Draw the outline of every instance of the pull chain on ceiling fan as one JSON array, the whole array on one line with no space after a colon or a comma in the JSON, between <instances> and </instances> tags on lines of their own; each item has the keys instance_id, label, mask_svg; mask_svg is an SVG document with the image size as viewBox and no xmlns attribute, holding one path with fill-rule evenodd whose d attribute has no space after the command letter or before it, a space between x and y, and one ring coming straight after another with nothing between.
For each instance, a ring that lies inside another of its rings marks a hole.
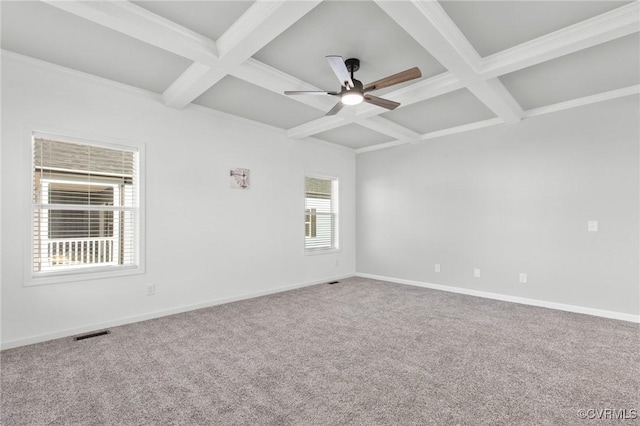
<instances>
[{"instance_id":1,"label":"pull chain on ceiling fan","mask_svg":"<svg viewBox=\"0 0 640 426\"><path fill-rule=\"evenodd\" d=\"M341 85L341 92L331 91L285 91L285 95L323 95L340 96L340 100L326 115L328 116L337 114L341 110L344 105L357 105L364 101L387 109L392 110L400 106L400 103L370 95L369 92L387 87L421 77L420 69L416 67L407 70L384 78L368 84L364 85L358 80L354 78L354 72L358 71L360 67L360 63L359 59L351 58L344 61L341 56L331 55L326 57L330 65Z\"/></svg>"}]
</instances>

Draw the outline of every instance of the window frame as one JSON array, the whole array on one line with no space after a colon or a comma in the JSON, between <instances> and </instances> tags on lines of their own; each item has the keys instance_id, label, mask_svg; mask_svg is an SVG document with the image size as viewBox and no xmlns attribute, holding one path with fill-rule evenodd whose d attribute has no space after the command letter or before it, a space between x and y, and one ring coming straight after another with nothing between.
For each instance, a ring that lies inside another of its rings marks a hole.
<instances>
[{"instance_id":1,"label":"window frame","mask_svg":"<svg viewBox=\"0 0 640 426\"><path fill-rule=\"evenodd\" d=\"M305 256L310 256L334 253L341 251L340 236L341 236L340 227L340 205L339 201L340 195L340 178L337 176L332 176L323 174L311 173L305 173L302 182L302 230L302 248ZM334 246L325 248L307 248L305 239L306 235L306 218L307 214L306 207L306 178L314 178L332 181L332 192L331 197L335 222L334 227Z\"/></svg>"},{"instance_id":2,"label":"window frame","mask_svg":"<svg viewBox=\"0 0 640 426\"><path fill-rule=\"evenodd\" d=\"M27 244L24 244L23 267L23 286L33 286L112 278L144 274L146 270L145 197L146 192L145 181L145 143L127 140L121 140L92 135L84 135L79 132L72 132L33 126L26 126L25 131L25 137L28 141L24 150L29 177L26 179L24 219L26 223L24 227ZM138 212L136 220L137 235L135 239L137 251L137 261L135 265L116 266L112 265L99 266L52 272L40 274L33 270L34 257L33 216L33 190L35 182L33 152L36 138L50 139L62 142L77 143L120 150L137 151L138 157L137 189L138 193Z\"/></svg>"}]
</instances>

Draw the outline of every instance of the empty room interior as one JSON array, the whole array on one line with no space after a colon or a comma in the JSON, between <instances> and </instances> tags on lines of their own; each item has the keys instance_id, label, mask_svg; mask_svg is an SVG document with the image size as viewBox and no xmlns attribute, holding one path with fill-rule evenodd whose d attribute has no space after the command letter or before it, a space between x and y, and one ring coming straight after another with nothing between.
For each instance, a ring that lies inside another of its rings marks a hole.
<instances>
[{"instance_id":1,"label":"empty room interior","mask_svg":"<svg viewBox=\"0 0 640 426\"><path fill-rule=\"evenodd\" d=\"M1 1L1 275L0 425L542 425L625 424L637 421L640 404L640 1L439 1L431 0L69 1Z\"/></svg>"}]
</instances>

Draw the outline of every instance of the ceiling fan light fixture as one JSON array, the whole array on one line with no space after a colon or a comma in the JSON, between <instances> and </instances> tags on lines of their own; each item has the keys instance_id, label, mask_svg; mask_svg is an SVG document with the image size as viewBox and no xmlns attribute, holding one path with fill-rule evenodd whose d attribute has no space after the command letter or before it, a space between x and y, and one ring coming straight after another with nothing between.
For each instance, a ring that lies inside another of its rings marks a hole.
<instances>
[{"instance_id":1,"label":"ceiling fan light fixture","mask_svg":"<svg viewBox=\"0 0 640 426\"><path fill-rule=\"evenodd\" d=\"M343 104L348 105L356 105L362 103L364 98L362 94L356 91L347 91L341 96L341 100Z\"/></svg>"},{"instance_id":2,"label":"ceiling fan light fixture","mask_svg":"<svg viewBox=\"0 0 640 426\"><path fill-rule=\"evenodd\" d=\"M390 110L397 108L400 103L371 95L369 92L384 88L418 78L422 76L420 70L416 67L397 73L376 81L365 86L362 82L354 78L354 72L358 71L360 67L360 60L356 58L350 58L344 61L341 56L335 55L330 55L326 57L341 86L340 92L335 92L315 90L309 91L285 91L285 95L299 95L303 94L316 95L324 95L339 96L340 100L334 106L325 116L332 116L337 114L342 109L344 105L354 106L365 102Z\"/></svg>"}]
</instances>

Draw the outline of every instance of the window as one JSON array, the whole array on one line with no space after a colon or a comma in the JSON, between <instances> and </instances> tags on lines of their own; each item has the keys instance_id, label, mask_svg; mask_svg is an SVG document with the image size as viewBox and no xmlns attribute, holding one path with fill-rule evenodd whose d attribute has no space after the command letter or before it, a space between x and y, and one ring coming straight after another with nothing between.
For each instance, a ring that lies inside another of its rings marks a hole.
<instances>
[{"instance_id":1,"label":"window","mask_svg":"<svg viewBox=\"0 0 640 426\"><path fill-rule=\"evenodd\" d=\"M338 224L338 179L311 177L307 176L305 179L305 248L306 252L319 252L336 249L338 248L338 238L337 234Z\"/></svg>"},{"instance_id":2,"label":"window","mask_svg":"<svg viewBox=\"0 0 640 426\"><path fill-rule=\"evenodd\" d=\"M137 149L132 147L109 147L91 143L54 140L43 137L33 137L32 253L32 274L34 278L83 272L111 271L137 267L139 263L139 154Z\"/></svg>"}]
</instances>

